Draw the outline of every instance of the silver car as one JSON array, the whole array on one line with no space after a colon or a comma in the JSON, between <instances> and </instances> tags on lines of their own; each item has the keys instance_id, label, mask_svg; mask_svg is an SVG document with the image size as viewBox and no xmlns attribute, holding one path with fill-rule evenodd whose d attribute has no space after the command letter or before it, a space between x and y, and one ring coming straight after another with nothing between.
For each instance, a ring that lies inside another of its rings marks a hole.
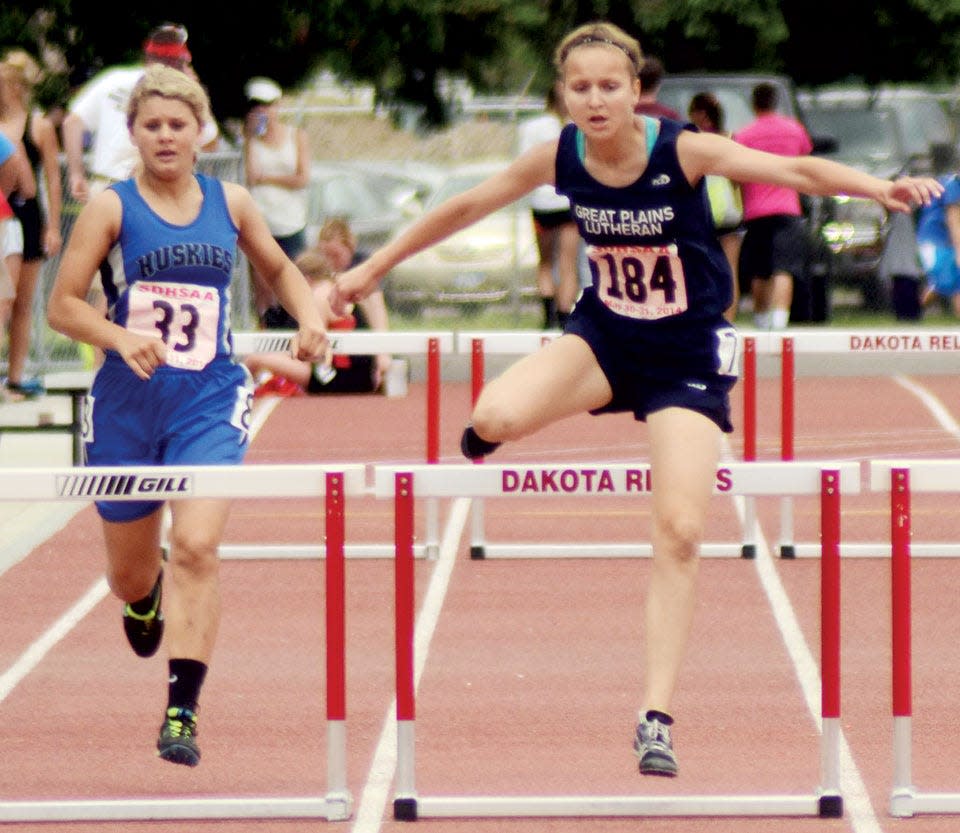
<instances>
[{"instance_id":1,"label":"silver car","mask_svg":"<svg viewBox=\"0 0 960 833\"><path fill-rule=\"evenodd\" d=\"M489 304L536 297L537 252L528 200L521 199L397 265L388 275L383 285L388 307L412 315L429 306L455 306L465 313L478 312ZM449 170L443 183L432 194L424 207L427 211L452 196L465 191L507 165L507 161L457 166Z\"/></svg>"}]
</instances>

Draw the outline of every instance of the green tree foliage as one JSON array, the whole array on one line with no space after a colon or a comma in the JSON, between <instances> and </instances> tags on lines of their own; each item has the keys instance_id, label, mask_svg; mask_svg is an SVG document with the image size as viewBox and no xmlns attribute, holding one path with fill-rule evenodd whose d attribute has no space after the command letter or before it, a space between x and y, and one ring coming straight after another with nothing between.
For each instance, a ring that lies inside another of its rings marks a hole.
<instances>
[{"instance_id":1,"label":"green tree foliage","mask_svg":"<svg viewBox=\"0 0 960 833\"><path fill-rule=\"evenodd\" d=\"M72 0L17 0L0 5L0 46L21 46L43 57L61 80L49 86L51 97L64 97L67 84L75 85L103 66L138 60L145 33L166 19L187 25L195 66L221 118L243 113L243 81L255 74L269 75L286 87L296 87L322 65L331 68L344 80L372 82L383 104L418 103L428 124L442 123L446 115L441 80L463 75L482 91L542 93L553 79L552 50L571 27L595 19L608 19L638 37L645 51L661 56L669 70L773 70L787 73L803 86L855 78L871 83L883 81L943 81L957 78L960 62L960 0L879 0L871 5L831 0L460 0L279 0L266 4L249 0L168 0L159 11L145 3L113 7Z\"/></svg>"}]
</instances>

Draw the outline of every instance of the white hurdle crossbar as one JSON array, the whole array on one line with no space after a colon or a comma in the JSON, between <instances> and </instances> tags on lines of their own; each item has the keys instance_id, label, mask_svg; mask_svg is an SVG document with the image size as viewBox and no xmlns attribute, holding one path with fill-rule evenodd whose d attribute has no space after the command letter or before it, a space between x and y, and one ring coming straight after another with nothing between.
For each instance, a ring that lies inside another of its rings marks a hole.
<instances>
[{"instance_id":1,"label":"white hurdle crossbar","mask_svg":"<svg viewBox=\"0 0 960 833\"><path fill-rule=\"evenodd\" d=\"M919 792L912 783L912 648L911 641L912 619L911 568L912 541L911 493L960 493L960 459L948 460L877 460L871 462L870 483L871 490L890 493L891 542L892 693L894 771L890 802L890 814L896 817L909 817L919 814L960 814L960 793Z\"/></svg>"},{"instance_id":2,"label":"white hurdle crossbar","mask_svg":"<svg viewBox=\"0 0 960 833\"><path fill-rule=\"evenodd\" d=\"M840 495L859 491L859 466L855 463L809 463L731 464L718 479L717 493L735 495L821 495L821 738L820 742L821 786L814 794L800 795L568 796L418 796L415 784L415 719L414 628L416 610L413 541L415 496L516 497L525 494L513 487L517 476L516 467L488 465L376 467L375 487L378 497L393 497L396 516L396 629L398 757L393 816L400 821L427 817L744 816L800 816L841 817L843 810L839 771L840 703ZM583 476L558 495L596 496L643 493L646 465L576 464L595 471L588 482ZM544 466L539 471L554 471L558 466Z\"/></svg>"},{"instance_id":3,"label":"white hurdle crossbar","mask_svg":"<svg viewBox=\"0 0 960 833\"><path fill-rule=\"evenodd\" d=\"M875 357L879 361L890 358L907 356L928 359L933 357L960 353L960 334L955 330L919 330L915 329L885 330L812 330L803 327L771 332L741 332L741 340L749 343L749 351L755 355L780 356L781 406L781 461L794 460L795 406L795 359L801 355L829 356L838 355ZM745 358L742 384L744 388L744 439L745 459L755 459L756 437L756 377L755 366L744 348L742 352ZM783 498L781 504L780 552L783 557L816 556L819 550L818 543L794 543L792 505L789 498ZM881 542L844 542L841 547L842 557L878 557L890 552ZM913 542L912 557L960 556L960 544L932 544Z\"/></svg>"},{"instance_id":4,"label":"white hurdle crossbar","mask_svg":"<svg viewBox=\"0 0 960 833\"><path fill-rule=\"evenodd\" d=\"M382 353L426 357L426 398L425 451L424 462L431 464L439 462L440 426L441 357L454 351L454 333L443 331L333 331L328 332L333 352L347 355L369 355ZM323 557L323 550L314 545L288 544L246 544L226 543L219 548L223 559L313 559ZM268 352L289 352L293 331L267 330L233 333L234 352L240 356ZM425 539L417 545L417 556L435 558L439 550L439 508L436 500L429 500L426 505ZM392 558L393 548L391 542L371 543L351 543L346 546L346 558Z\"/></svg>"},{"instance_id":5,"label":"white hurdle crossbar","mask_svg":"<svg viewBox=\"0 0 960 833\"><path fill-rule=\"evenodd\" d=\"M276 498L310 497L324 500L326 519L326 627L327 793L322 796L294 797L253 797L93 799L16 801L0 799L0 823L13 822L156 820L167 819L310 818L341 820L351 817L352 799L347 786L346 751L344 532L344 497L364 493L365 471L362 465L327 466L313 465L244 465L238 466L95 467L83 468L10 468L3 471L17 492L0 496L0 500L71 501L265 497Z\"/></svg>"}]
</instances>

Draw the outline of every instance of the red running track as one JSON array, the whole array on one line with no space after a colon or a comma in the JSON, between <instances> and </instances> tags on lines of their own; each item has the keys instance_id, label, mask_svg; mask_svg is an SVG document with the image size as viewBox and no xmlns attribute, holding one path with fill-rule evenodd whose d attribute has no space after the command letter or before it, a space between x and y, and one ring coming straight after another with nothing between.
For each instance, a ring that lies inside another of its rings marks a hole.
<instances>
[{"instance_id":1,"label":"red running track","mask_svg":"<svg viewBox=\"0 0 960 833\"><path fill-rule=\"evenodd\" d=\"M422 795L807 793L819 783L818 741L809 701L819 635L819 568L815 559L705 559L694 635L675 710L681 777L673 781L640 779L629 747L642 674L642 601L650 562L644 559L470 561L467 529L452 561L419 561L415 569L420 604L439 568L451 570L425 660L417 701L417 787ZM136 660L120 635L119 604L107 598L94 606L0 702L3 756L0 799L319 795L325 788L323 568L319 562L243 561L223 563L224 618L218 649L204 694L200 739L205 759L196 770L169 766L151 755L164 697L165 660ZM417 822L435 833L470 831L679 831L732 833L774 830L937 833L960 829L960 817L893 819L887 813L892 772L890 685L889 562L883 558L844 559L842 578L842 729L850 754L845 760L846 813L843 819L449 819ZM10 824L17 831L292 831L330 826L359 833L410 829L392 818L389 755L393 690L393 568L388 560L350 560L347 565L347 668L348 780L354 799L354 818L345 822L237 821ZM803 378L797 381L796 458L862 460L878 457L960 456L960 438L916 395L891 378ZM407 398L352 397L283 400L254 441L249 462L421 462L424 458L422 387L413 384ZM953 560L922 559L914 570L914 777L918 788L960 790L956 639ZM1 675L101 577L99 522L88 508L0 577L0 604L6 622L0 652ZM648 506L616 500L568 501L487 501L486 532L498 540L644 540ZM498 451L498 461L524 463L645 459L645 429L626 417L577 418ZM228 542L311 543L323 536L322 506L308 501L238 500L228 532ZM843 540L886 540L886 496L866 494L844 500ZM389 501L347 501L347 541L390 541L393 519ZM468 385L445 384L442 399L441 461L458 462L457 444L470 397ZM914 499L914 536L923 541L960 541L955 513L943 511L941 499ZM758 457L779 457L779 384L759 381ZM706 540L740 540L739 515L733 500L717 497ZM960 392L950 376L914 378L960 421ZM817 500L797 499L794 506L796 541L816 540ZM766 551L776 552L780 501L762 498L757 506ZM740 458L742 438L732 435L729 454Z\"/></svg>"}]
</instances>

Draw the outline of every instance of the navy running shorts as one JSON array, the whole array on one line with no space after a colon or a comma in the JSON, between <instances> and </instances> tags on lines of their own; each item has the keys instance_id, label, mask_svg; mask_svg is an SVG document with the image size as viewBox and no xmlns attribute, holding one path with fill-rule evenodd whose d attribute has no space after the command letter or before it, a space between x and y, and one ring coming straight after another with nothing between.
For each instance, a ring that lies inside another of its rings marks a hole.
<instances>
[{"instance_id":1,"label":"navy running shorts","mask_svg":"<svg viewBox=\"0 0 960 833\"><path fill-rule=\"evenodd\" d=\"M727 434L734 431L730 416L729 393L737 379L739 363L736 331L721 316L715 322L638 322L613 313L598 300L593 287L586 287L577 303L565 328L565 334L579 335L590 346L613 391L612 401L590 413L632 412L637 420L644 421L649 414L668 407L680 407L704 414Z\"/></svg>"}]
</instances>

